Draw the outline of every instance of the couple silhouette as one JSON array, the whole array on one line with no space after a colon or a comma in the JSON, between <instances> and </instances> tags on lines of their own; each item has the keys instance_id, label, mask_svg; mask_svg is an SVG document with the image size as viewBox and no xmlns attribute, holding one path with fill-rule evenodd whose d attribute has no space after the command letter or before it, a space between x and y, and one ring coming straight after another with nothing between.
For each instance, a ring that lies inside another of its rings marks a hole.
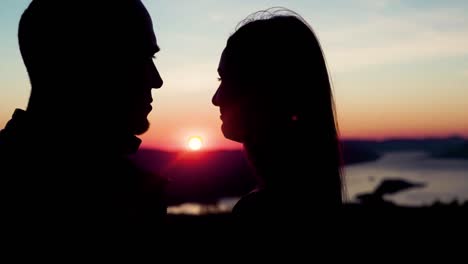
<instances>
[{"instance_id":1,"label":"couple silhouette","mask_svg":"<svg viewBox=\"0 0 468 264\"><path fill-rule=\"evenodd\" d=\"M154 237L161 233L165 222L166 208L163 195L166 180L142 170L131 162L130 155L138 149L140 142L137 136L148 130L152 99L151 90L163 87L163 81L153 62L153 57L159 50L150 15L140 0L106 1L85 1L33 0L21 17L18 36L21 53L30 78L32 88L27 110L15 110L12 118L0 133L0 155L4 218L7 232L14 239L20 240L26 237L40 238L46 234L66 237L83 236L121 237L131 235ZM325 58L317 38L308 24L298 14L285 9L276 8L254 13L242 22L228 40L219 63L220 84L211 102L220 109L223 135L228 139L242 143L258 180L259 187L241 199L232 210L239 221L255 221L272 217L312 206L323 209L340 207L342 200L341 158L331 85Z\"/></svg>"}]
</instances>

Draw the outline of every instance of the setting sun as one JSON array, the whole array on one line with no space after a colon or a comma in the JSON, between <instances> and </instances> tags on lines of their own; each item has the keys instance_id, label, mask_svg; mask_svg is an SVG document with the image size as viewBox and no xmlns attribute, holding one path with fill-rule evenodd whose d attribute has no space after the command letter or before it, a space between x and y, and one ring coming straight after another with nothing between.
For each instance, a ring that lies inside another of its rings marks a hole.
<instances>
[{"instance_id":1,"label":"setting sun","mask_svg":"<svg viewBox=\"0 0 468 264\"><path fill-rule=\"evenodd\" d=\"M197 151L201 149L203 145L202 140L201 138L197 136L192 136L194 137L190 137L188 143L188 148L193 151Z\"/></svg>"}]
</instances>

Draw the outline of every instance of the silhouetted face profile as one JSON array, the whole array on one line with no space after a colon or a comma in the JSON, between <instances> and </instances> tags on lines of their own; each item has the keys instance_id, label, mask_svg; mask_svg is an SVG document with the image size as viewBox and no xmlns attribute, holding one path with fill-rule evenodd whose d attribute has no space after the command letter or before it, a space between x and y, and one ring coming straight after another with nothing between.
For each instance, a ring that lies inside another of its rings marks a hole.
<instances>
[{"instance_id":1,"label":"silhouetted face profile","mask_svg":"<svg viewBox=\"0 0 468 264\"><path fill-rule=\"evenodd\" d=\"M305 124L305 120L315 116L330 114L327 118L333 120L329 80L324 60L319 44L310 28L297 18L290 16L280 16L272 18L250 22L242 26L230 37L221 57L218 69L221 83L212 100L213 104L220 107L222 126L222 131L226 138L243 143L247 141L270 140L278 135L280 141L286 132L290 133L297 124Z\"/></svg>"},{"instance_id":2,"label":"silhouetted face profile","mask_svg":"<svg viewBox=\"0 0 468 264\"><path fill-rule=\"evenodd\" d=\"M264 136L268 127L273 125L275 112L275 107L281 107L279 104L275 106L270 104L269 100L274 100L273 95L268 92L268 83L262 78L266 78L264 68L252 69L247 61L245 64L234 58L240 57L242 53L246 51L240 48L228 47L223 51L218 68L218 73L220 77L220 85L212 100L214 105L219 106L221 115L222 124L221 129L225 137L232 140L243 143L250 138L253 140L258 136ZM253 72L245 72L250 69Z\"/></svg>"},{"instance_id":3,"label":"silhouetted face profile","mask_svg":"<svg viewBox=\"0 0 468 264\"><path fill-rule=\"evenodd\" d=\"M127 29L141 33L141 38L134 38L134 47L124 48L120 52L116 54L116 57L122 56L128 59L119 61L115 66L122 69L127 69L120 75L116 75L115 85L121 86L122 96L122 106L126 107L122 113L124 117L128 117L126 121L133 134L140 134L145 132L149 127L149 123L147 117L152 109L151 104L153 101L151 90L162 87L163 82L158 71L153 62L153 58L159 50L151 19L145 8L140 4L138 9L140 13L136 15L136 20L141 19L141 29L139 24L135 23L133 28ZM132 39L133 35L130 35L126 37ZM127 112L128 116L124 114Z\"/></svg>"},{"instance_id":4,"label":"silhouetted face profile","mask_svg":"<svg viewBox=\"0 0 468 264\"><path fill-rule=\"evenodd\" d=\"M32 83L32 91L28 111L41 112L47 115L60 111L69 118L61 121L73 123L78 127L86 127L90 130L105 136L129 134L136 135L144 133L150 127L147 117L152 109L152 89L160 88L163 82L159 73L153 62L153 58L159 49L151 18L143 4L138 0L104 1L100 2L74 1L35 0L24 14L20 23L19 36L21 51Z\"/></svg>"},{"instance_id":5,"label":"silhouetted face profile","mask_svg":"<svg viewBox=\"0 0 468 264\"><path fill-rule=\"evenodd\" d=\"M312 30L302 18L290 13L284 15L272 9L255 13L246 20L229 39L220 59L218 70L221 82L212 100L213 104L219 107L221 113L222 131L226 138L242 143L253 166L263 185L283 193L288 193L289 199L305 193L307 197L315 197L325 204L337 205L341 203L341 180L339 143L335 120L333 98L325 59L318 40ZM315 170L321 172L323 176L315 177Z\"/></svg>"},{"instance_id":6,"label":"silhouetted face profile","mask_svg":"<svg viewBox=\"0 0 468 264\"><path fill-rule=\"evenodd\" d=\"M115 50L115 55L111 54L107 66L108 68L103 70L105 76L109 76L107 85L111 86L108 99L115 100L114 103L110 102L115 120L118 128L136 135L141 134L148 130L149 124L147 117L152 109L152 105L153 100L151 91L162 86L163 82L158 71L153 62L153 58L159 50L151 19L147 11L140 1L134 1L135 8L127 11L134 12L129 18L123 26L121 34L109 39L108 46L112 46L111 50Z\"/></svg>"},{"instance_id":7,"label":"silhouetted face profile","mask_svg":"<svg viewBox=\"0 0 468 264\"><path fill-rule=\"evenodd\" d=\"M249 102L248 104L249 97L247 92L243 91L240 80L243 78L241 72L237 72L233 66L229 64L226 49L222 54L218 68L218 73L220 77L220 85L213 99L213 104L219 106L222 123L221 130L226 138L239 142L243 142L248 132L248 125L247 125Z\"/></svg>"}]
</instances>

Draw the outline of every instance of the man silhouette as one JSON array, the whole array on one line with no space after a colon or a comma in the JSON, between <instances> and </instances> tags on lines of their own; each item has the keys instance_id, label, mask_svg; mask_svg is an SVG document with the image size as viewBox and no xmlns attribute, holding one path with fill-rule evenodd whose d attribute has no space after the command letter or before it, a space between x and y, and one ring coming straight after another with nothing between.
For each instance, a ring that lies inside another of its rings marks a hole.
<instances>
[{"instance_id":1,"label":"man silhouette","mask_svg":"<svg viewBox=\"0 0 468 264\"><path fill-rule=\"evenodd\" d=\"M153 55L159 51L150 16L140 0L93 1L34 0L21 17L18 34L21 53L30 78L32 90L26 111L17 109L4 129L0 133L0 177L2 181L5 228L18 239L44 233L73 237L85 230L87 234L113 234L117 236L124 234L153 234L163 221L166 211L161 195L164 181L142 171L132 164L129 156L139 148L140 140L135 136L145 132L150 127L146 116L150 113L152 100L151 89L161 87L163 82L153 62Z\"/></svg>"}]
</instances>

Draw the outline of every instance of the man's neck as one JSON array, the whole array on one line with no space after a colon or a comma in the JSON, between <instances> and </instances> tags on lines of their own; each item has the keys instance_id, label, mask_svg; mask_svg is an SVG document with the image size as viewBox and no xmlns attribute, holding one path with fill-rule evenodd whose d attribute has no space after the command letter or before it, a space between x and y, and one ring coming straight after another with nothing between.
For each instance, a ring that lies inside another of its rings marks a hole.
<instances>
[{"instance_id":1,"label":"man's neck","mask_svg":"<svg viewBox=\"0 0 468 264\"><path fill-rule=\"evenodd\" d=\"M29 108L27 112L19 111L21 116L18 120L24 128L22 133L27 134L28 141L35 145L44 147L64 150L68 152L68 150L74 150L78 153L87 153L90 155L128 155L136 152L139 147L141 140L130 133L120 132L116 129L105 127L99 122L95 122L82 118L78 119L70 117L63 113L60 114L60 109L53 111L42 112L38 111L29 111Z\"/></svg>"}]
</instances>

